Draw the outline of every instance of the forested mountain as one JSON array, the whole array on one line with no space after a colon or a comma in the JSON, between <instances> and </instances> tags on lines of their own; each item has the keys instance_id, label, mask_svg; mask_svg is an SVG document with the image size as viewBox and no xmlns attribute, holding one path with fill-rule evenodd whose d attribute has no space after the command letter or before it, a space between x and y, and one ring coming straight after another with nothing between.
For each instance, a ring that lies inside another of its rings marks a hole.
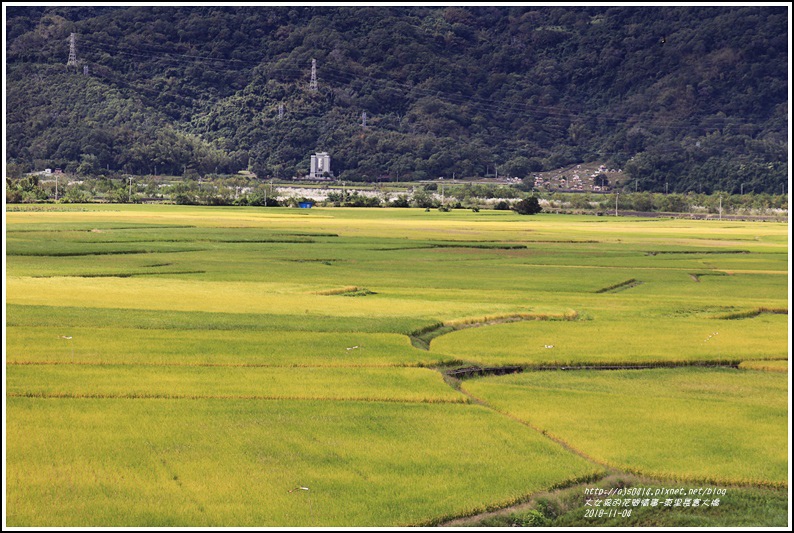
<instances>
[{"instance_id":1,"label":"forested mountain","mask_svg":"<svg viewBox=\"0 0 794 533\"><path fill-rule=\"evenodd\" d=\"M643 190L662 191L730 191L779 192L788 179L788 10L784 7L177 7L7 7L6 120L8 167L18 171L57 167L88 174L116 172L202 175L250 168L260 176L288 177L308 173L310 153L330 152L335 176L348 180L413 179L494 174L520 176L584 161L603 161L628 173ZM67 67L70 33L74 33L78 65ZM310 87L312 59L316 59L317 90Z\"/></svg>"}]
</instances>

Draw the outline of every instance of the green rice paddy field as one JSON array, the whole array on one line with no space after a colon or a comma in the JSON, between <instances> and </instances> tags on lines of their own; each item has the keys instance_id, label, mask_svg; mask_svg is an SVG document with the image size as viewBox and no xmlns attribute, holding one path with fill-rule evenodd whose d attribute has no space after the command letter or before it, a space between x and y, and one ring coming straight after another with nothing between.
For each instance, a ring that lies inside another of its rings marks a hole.
<instances>
[{"instance_id":1,"label":"green rice paddy field","mask_svg":"<svg viewBox=\"0 0 794 533\"><path fill-rule=\"evenodd\" d=\"M660 483L716 484L741 490L788 491L789 347L788 229L787 224L545 215L524 217L508 212L428 211L417 209L313 209L111 205L8 209L6 213L6 314L5 347L6 520L8 526L427 526L523 502L544 491L590 483L621 473L645 476ZM445 373L463 367L506 367L524 370L516 374L458 379ZM764 508L758 526L786 526L786 515Z\"/></svg>"}]
</instances>

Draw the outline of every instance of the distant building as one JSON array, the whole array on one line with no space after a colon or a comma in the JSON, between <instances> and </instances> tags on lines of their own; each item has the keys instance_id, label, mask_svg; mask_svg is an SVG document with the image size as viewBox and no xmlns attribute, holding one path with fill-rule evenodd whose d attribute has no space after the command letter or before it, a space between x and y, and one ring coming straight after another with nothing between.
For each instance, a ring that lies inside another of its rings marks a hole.
<instances>
[{"instance_id":1,"label":"distant building","mask_svg":"<svg viewBox=\"0 0 794 533\"><path fill-rule=\"evenodd\" d=\"M322 179L327 173L328 177L332 174L331 169L331 162L329 154L325 152L317 153L311 156L311 162L309 178L312 179Z\"/></svg>"}]
</instances>

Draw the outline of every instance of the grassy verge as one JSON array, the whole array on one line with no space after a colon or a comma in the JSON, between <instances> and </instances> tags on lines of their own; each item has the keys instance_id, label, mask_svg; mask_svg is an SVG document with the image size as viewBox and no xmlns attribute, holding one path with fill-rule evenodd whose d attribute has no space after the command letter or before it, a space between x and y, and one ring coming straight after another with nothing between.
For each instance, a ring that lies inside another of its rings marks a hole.
<instances>
[{"instance_id":1,"label":"grassy verge","mask_svg":"<svg viewBox=\"0 0 794 533\"><path fill-rule=\"evenodd\" d=\"M613 474L599 481L534 495L528 502L515 507L464 519L455 520L443 525L462 527L665 527L786 527L788 523L788 494L786 489L780 489L682 484L676 484L629 474ZM641 497L621 496L609 499L622 501L620 507L604 507L603 502L608 496L598 496L584 493L587 489L616 490L636 489L643 492L650 491L650 495ZM673 496L673 505L665 505L666 496L657 495L669 489L683 489L687 493L701 489L724 492L718 495L683 496L679 506L674 504L677 496ZM622 502L627 497L633 502L624 508ZM596 498L602 500L599 507L594 507ZM695 499L699 500L697 507L691 505ZM713 505L715 497L719 499L719 505ZM706 499L710 500L708 506L703 505ZM658 500L656 505L650 505L654 499ZM685 507L684 500L690 500Z\"/></svg>"}]
</instances>

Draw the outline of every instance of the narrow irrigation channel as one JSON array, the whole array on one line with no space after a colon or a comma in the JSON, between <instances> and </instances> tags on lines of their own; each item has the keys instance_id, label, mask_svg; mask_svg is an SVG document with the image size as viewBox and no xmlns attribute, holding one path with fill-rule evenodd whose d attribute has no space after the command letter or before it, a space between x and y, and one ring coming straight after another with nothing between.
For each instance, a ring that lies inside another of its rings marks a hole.
<instances>
[{"instance_id":1,"label":"narrow irrigation channel","mask_svg":"<svg viewBox=\"0 0 794 533\"><path fill-rule=\"evenodd\" d=\"M536 365L488 367L469 366L441 371L447 376L457 379L465 379L495 375L502 375L532 371L566 371L589 370L643 370L661 368L694 367L724 367L738 369L741 361L698 361L676 362L659 362L644 364L608 364L586 365Z\"/></svg>"}]
</instances>

